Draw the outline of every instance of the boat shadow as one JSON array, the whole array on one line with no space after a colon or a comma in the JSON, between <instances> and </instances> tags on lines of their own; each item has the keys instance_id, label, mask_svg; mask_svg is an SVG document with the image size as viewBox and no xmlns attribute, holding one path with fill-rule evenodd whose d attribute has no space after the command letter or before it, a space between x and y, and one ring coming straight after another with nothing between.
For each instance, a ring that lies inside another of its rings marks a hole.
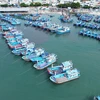
<instances>
[{"instance_id":1,"label":"boat shadow","mask_svg":"<svg viewBox=\"0 0 100 100\"><path fill-rule=\"evenodd\" d=\"M89 100L93 100L94 96L90 96L85 99L84 100L88 99Z\"/></svg>"},{"instance_id":2,"label":"boat shadow","mask_svg":"<svg viewBox=\"0 0 100 100\"><path fill-rule=\"evenodd\" d=\"M63 34L55 34L55 37L62 37L60 36L64 37L69 35L71 33L67 33Z\"/></svg>"}]
</instances>

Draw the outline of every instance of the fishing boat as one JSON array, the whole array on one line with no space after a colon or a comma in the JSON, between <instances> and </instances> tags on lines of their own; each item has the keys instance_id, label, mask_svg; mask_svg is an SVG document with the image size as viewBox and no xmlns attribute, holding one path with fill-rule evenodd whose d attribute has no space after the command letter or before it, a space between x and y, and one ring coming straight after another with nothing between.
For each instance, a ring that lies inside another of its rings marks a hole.
<instances>
[{"instance_id":1,"label":"fishing boat","mask_svg":"<svg viewBox=\"0 0 100 100\"><path fill-rule=\"evenodd\" d=\"M45 22L43 26L41 27L45 30L51 31L50 30L50 29L52 26L53 25L49 22Z\"/></svg>"},{"instance_id":2,"label":"fishing boat","mask_svg":"<svg viewBox=\"0 0 100 100\"><path fill-rule=\"evenodd\" d=\"M34 61L35 56L36 57L38 57L46 52L44 50L43 48L35 48L33 53L29 55L22 56L22 60L23 59L26 61Z\"/></svg>"},{"instance_id":3,"label":"fishing boat","mask_svg":"<svg viewBox=\"0 0 100 100\"><path fill-rule=\"evenodd\" d=\"M18 43L22 45L22 47L20 48L16 48L12 50L12 54L13 53L16 55L21 55L21 52L24 52L26 49L26 47L29 42L29 41L26 37L25 39L19 40L17 40ZM16 42L13 40L12 40L12 41ZM10 40L10 42L11 42L11 41Z\"/></svg>"},{"instance_id":4,"label":"fishing boat","mask_svg":"<svg viewBox=\"0 0 100 100\"><path fill-rule=\"evenodd\" d=\"M21 51L22 52L26 50L26 48L18 48L20 49L16 49L12 50L12 53L16 55L21 55Z\"/></svg>"},{"instance_id":5,"label":"fishing boat","mask_svg":"<svg viewBox=\"0 0 100 100\"><path fill-rule=\"evenodd\" d=\"M59 84L70 81L76 79L80 77L80 72L75 68L73 69L67 70L66 72L58 74L56 74L52 76L50 76L50 80L55 83Z\"/></svg>"},{"instance_id":6,"label":"fishing boat","mask_svg":"<svg viewBox=\"0 0 100 100\"><path fill-rule=\"evenodd\" d=\"M56 30L58 30L59 25L55 24L51 24L53 25L49 28L52 33L56 32Z\"/></svg>"},{"instance_id":7,"label":"fishing boat","mask_svg":"<svg viewBox=\"0 0 100 100\"><path fill-rule=\"evenodd\" d=\"M56 30L56 34L60 34L69 33L70 32L70 28L68 27L63 27L62 29L58 29Z\"/></svg>"},{"instance_id":8,"label":"fishing boat","mask_svg":"<svg viewBox=\"0 0 100 100\"><path fill-rule=\"evenodd\" d=\"M22 48L22 45L17 42L11 42L7 43L10 48L13 49L17 49Z\"/></svg>"},{"instance_id":9,"label":"fishing boat","mask_svg":"<svg viewBox=\"0 0 100 100\"><path fill-rule=\"evenodd\" d=\"M83 20L81 21L89 22L93 19L93 15L85 14L80 14L78 17L77 15L78 19L79 20Z\"/></svg>"},{"instance_id":10,"label":"fishing boat","mask_svg":"<svg viewBox=\"0 0 100 100\"><path fill-rule=\"evenodd\" d=\"M47 67L56 62L57 58L57 55L56 55L52 53L53 54L50 54L45 58L41 61L38 62L37 60L37 63L33 65L33 67L39 70L43 69Z\"/></svg>"},{"instance_id":11,"label":"fishing boat","mask_svg":"<svg viewBox=\"0 0 100 100\"><path fill-rule=\"evenodd\" d=\"M17 40L17 42L21 43L22 46L25 47L29 44L29 39L25 38L23 39L19 40L21 39Z\"/></svg>"},{"instance_id":12,"label":"fishing boat","mask_svg":"<svg viewBox=\"0 0 100 100\"><path fill-rule=\"evenodd\" d=\"M82 35L87 34L87 31L89 33L91 31L86 28L82 28L84 29L80 30L79 34Z\"/></svg>"},{"instance_id":13,"label":"fishing boat","mask_svg":"<svg viewBox=\"0 0 100 100\"><path fill-rule=\"evenodd\" d=\"M59 73L65 72L65 71L73 68L73 64L72 61L64 61L66 62L62 62L61 65L55 66L53 66L49 68L47 68L48 73L52 75L54 75L56 73L57 74L61 74Z\"/></svg>"},{"instance_id":14,"label":"fishing boat","mask_svg":"<svg viewBox=\"0 0 100 100\"><path fill-rule=\"evenodd\" d=\"M35 47L35 43L28 43L26 46L26 50L20 53L24 56L25 55L28 55L34 52Z\"/></svg>"},{"instance_id":15,"label":"fishing boat","mask_svg":"<svg viewBox=\"0 0 100 100\"><path fill-rule=\"evenodd\" d=\"M100 100L100 96L96 96L95 95L94 100Z\"/></svg>"},{"instance_id":16,"label":"fishing boat","mask_svg":"<svg viewBox=\"0 0 100 100\"><path fill-rule=\"evenodd\" d=\"M78 21L72 25L76 26L79 26L84 22L80 21Z\"/></svg>"},{"instance_id":17,"label":"fishing boat","mask_svg":"<svg viewBox=\"0 0 100 100\"><path fill-rule=\"evenodd\" d=\"M26 21L24 25L27 26L29 26L33 23L31 21L27 21L27 23Z\"/></svg>"},{"instance_id":18,"label":"fishing boat","mask_svg":"<svg viewBox=\"0 0 100 100\"><path fill-rule=\"evenodd\" d=\"M60 20L66 23L72 22L73 20L70 16L66 16L62 15L59 17Z\"/></svg>"}]
</instances>

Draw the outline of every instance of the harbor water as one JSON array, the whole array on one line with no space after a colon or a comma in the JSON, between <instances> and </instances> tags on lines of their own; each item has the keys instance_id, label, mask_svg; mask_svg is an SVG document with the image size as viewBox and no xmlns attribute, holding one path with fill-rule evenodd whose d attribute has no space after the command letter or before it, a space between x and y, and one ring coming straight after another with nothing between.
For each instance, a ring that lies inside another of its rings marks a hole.
<instances>
[{"instance_id":1,"label":"harbor water","mask_svg":"<svg viewBox=\"0 0 100 100\"><path fill-rule=\"evenodd\" d=\"M35 42L37 48L38 47L42 47L48 52L57 54L57 62L53 65L57 65L64 61L68 60L72 60L74 67L80 70L81 75L79 79L68 82L58 85L53 83L49 80L49 76L46 69L42 70L39 70L39 71L32 67L34 63L30 62L27 62L21 59L21 56L15 56L8 47L5 41L6 40L1 37L0 38L0 100L93 100L94 95L100 95L100 45L100 41L96 40L92 38L80 36L78 34L81 28L75 27L74 27L72 23L61 23L59 19L58 20L59 15L57 15L52 18L52 23L57 23L64 26L68 26L71 28L71 32L66 34L61 35L57 35L43 30L38 28L30 27L32 26L26 27L24 25L25 20L21 20L21 26L18 26L18 29L22 31L24 33L24 37L29 39L31 42ZM74 21L76 20L76 19L73 15ZM96 31L99 32L100 32L100 31Z\"/></svg>"}]
</instances>

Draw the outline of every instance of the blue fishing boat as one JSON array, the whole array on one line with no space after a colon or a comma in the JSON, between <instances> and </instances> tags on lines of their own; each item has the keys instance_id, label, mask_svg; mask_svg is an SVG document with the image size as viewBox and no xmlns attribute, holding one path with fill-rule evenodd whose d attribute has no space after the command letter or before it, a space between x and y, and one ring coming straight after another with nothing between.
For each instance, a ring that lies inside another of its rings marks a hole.
<instances>
[{"instance_id":1,"label":"blue fishing boat","mask_svg":"<svg viewBox=\"0 0 100 100\"><path fill-rule=\"evenodd\" d=\"M7 43L8 45L11 49L15 49L22 48L22 45L17 42L11 42Z\"/></svg>"},{"instance_id":2,"label":"blue fishing boat","mask_svg":"<svg viewBox=\"0 0 100 100\"><path fill-rule=\"evenodd\" d=\"M10 16L4 16L4 14L1 18L1 20L5 21L13 25L20 25L21 24L20 21Z\"/></svg>"},{"instance_id":3,"label":"blue fishing boat","mask_svg":"<svg viewBox=\"0 0 100 100\"><path fill-rule=\"evenodd\" d=\"M94 100L100 100L100 96L96 96L95 95Z\"/></svg>"},{"instance_id":4,"label":"blue fishing boat","mask_svg":"<svg viewBox=\"0 0 100 100\"><path fill-rule=\"evenodd\" d=\"M93 15L85 14L80 14L78 17L77 15L78 19L79 20L83 20L81 21L89 22L93 19Z\"/></svg>"},{"instance_id":5,"label":"blue fishing boat","mask_svg":"<svg viewBox=\"0 0 100 100\"><path fill-rule=\"evenodd\" d=\"M52 76L50 76L50 80L55 83L59 84L70 81L76 79L80 77L80 74L79 69L78 71L75 67L74 69L67 70L66 72L58 74L56 74Z\"/></svg>"},{"instance_id":6,"label":"blue fishing boat","mask_svg":"<svg viewBox=\"0 0 100 100\"><path fill-rule=\"evenodd\" d=\"M39 56L36 57L30 58L30 60L34 63L38 61L39 62L43 61L45 59Z\"/></svg>"},{"instance_id":7,"label":"blue fishing boat","mask_svg":"<svg viewBox=\"0 0 100 100\"><path fill-rule=\"evenodd\" d=\"M34 52L35 47L35 43L28 43L26 46L26 50L20 53L23 55L29 55Z\"/></svg>"},{"instance_id":8,"label":"blue fishing boat","mask_svg":"<svg viewBox=\"0 0 100 100\"><path fill-rule=\"evenodd\" d=\"M5 26L1 26L3 32L4 31L9 31L9 27Z\"/></svg>"},{"instance_id":9,"label":"blue fishing boat","mask_svg":"<svg viewBox=\"0 0 100 100\"><path fill-rule=\"evenodd\" d=\"M24 25L27 26L29 26L33 23L31 21L27 21L27 23L26 21Z\"/></svg>"},{"instance_id":10,"label":"blue fishing boat","mask_svg":"<svg viewBox=\"0 0 100 100\"><path fill-rule=\"evenodd\" d=\"M18 48L20 49L16 49L12 50L12 53L16 55L21 55L21 51L22 52L26 50L26 48Z\"/></svg>"},{"instance_id":11,"label":"blue fishing boat","mask_svg":"<svg viewBox=\"0 0 100 100\"><path fill-rule=\"evenodd\" d=\"M80 30L79 34L82 35L84 35L90 32L91 31L86 28L82 28L84 29Z\"/></svg>"},{"instance_id":12,"label":"blue fishing boat","mask_svg":"<svg viewBox=\"0 0 100 100\"><path fill-rule=\"evenodd\" d=\"M78 33L81 35L86 36L100 40L98 39L100 38L98 33L94 32L93 32L90 30L85 28L83 29Z\"/></svg>"},{"instance_id":13,"label":"blue fishing boat","mask_svg":"<svg viewBox=\"0 0 100 100\"><path fill-rule=\"evenodd\" d=\"M49 54L48 56L41 61L38 62L37 60L37 63L33 65L33 67L39 70L43 69L47 67L56 62L57 58L57 55L53 54Z\"/></svg>"},{"instance_id":14,"label":"blue fishing boat","mask_svg":"<svg viewBox=\"0 0 100 100\"><path fill-rule=\"evenodd\" d=\"M97 39L98 40L100 41L100 34L98 34Z\"/></svg>"},{"instance_id":15,"label":"blue fishing boat","mask_svg":"<svg viewBox=\"0 0 100 100\"><path fill-rule=\"evenodd\" d=\"M51 24L53 25L48 29L53 33L57 32L55 31L58 30L59 25L55 24Z\"/></svg>"},{"instance_id":16,"label":"blue fishing boat","mask_svg":"<svg viewBox=\"0 0 100 100\"><path fill-rule=\"evenodd\" d=\"M56 34L60 34L69 33L70 32L70 28L68 27L63 27L62 29L58 29L56 30Z\"/></svg>"},{"instance_id":17,"label":"blue fishing boat","mask_svg":"<svg viewBox=\"0 0 100 100\"><path fill-rule=\"evenodd\" d=\"M37 27L39 22L37 21L36 21L32 23L32 26Z\"/></svg>"},{"instance_id":18,"label":"blue fishing boat","mask_svg":"<svg viewBox=\"0 0 100 100\"><path fill-rule=\"evenodd\" d=\"M97 38L98 34L96 33L92 33L90 36L90 37L95 38Z\"/></svg>"},{"instance_id":19,"label":"blue fishing boat","mask_svg":"<svg viewBox=\"0 0 100 100\"><path fill-rule=\"evenodd\" d=\"M21 52L24 52L26 49L26 47L29 42L30 41L26 38L21 40L15 40L22 45L22 48L17 48L16 50L16 48L12 50L12 54L13 53L16 55L21 55Z\"/></svg>"},{"instance_id":20,"label":"blue fishing boat","mask_svg":"<svg viewBox=\"0 0 100 100\"><path fill-rule=\"evenodd\" d=\"M44 23L44 24L42 28L45 30L51 31L50 30L50 29L52 26L53 25L49 22L48 22Z\"/></svg>"},{"instance_id":21,"label":"blue fishing boat","mask_svg":"<svg viewBox=\"0 0 100 100\"><path fill-rule=\"evenodd\" d=\"M80 21L78 21L72 25L76 26L79 26L84 22Z\"/></svg>"},{"instance_id":22,"label":"blue fishing boat","mask_svg":"<svg viewBox=\"0 0 100 100\"><path fill-rule=\"evenodd\" d=\"M44 50L43 48L35 48L33 53L29 55L22 56L22 60L23 59L26 61L31 61L29 60L34 61L35 56L36 57L38 57L46 52Z\"/></svg>"},{"instance_id":23,"label":"blue fishing boat","mask_svg":"<svg viewBox=\"0 0 100 100\"><path fill-rule=\"evenodd\" d=\"M65 72L65 71L73 68L73 65L72 61L64 61L66 62L62 62L61 65L55 66L53 66L49 68L47 68L48 73L52 75L57 74L61 74L59 73Z\"/></svg>"},{"instance_id":24,"label":"blue fishing boat","mask_svg":"<svg viewBox=\"0 0 100 100\"><path fill-rule=\"evenodd\" d=\"M72 21L74 20L70 17L67 17L63 16L60 20L66 23L74 22Z\"/></svg>"}]
</instances>

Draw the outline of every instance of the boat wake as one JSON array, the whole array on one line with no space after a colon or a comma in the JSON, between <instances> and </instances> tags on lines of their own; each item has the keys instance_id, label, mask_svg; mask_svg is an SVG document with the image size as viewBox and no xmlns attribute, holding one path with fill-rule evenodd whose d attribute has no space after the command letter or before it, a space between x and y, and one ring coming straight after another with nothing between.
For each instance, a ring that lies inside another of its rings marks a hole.
<instances>
[{"instance_id":1,"label":"boat wake","mask_svg":"<svg viewBox=\"0 0 100 100\"><path fill-rule=\"evenodd\" d=\"M10 52L8 53L2 57L0 59L4 58L10 54L12 53Z\"/></svg>"},{"instance_id":2,"label":"boat wake","mask_svg":"<svg viewBox=\"0 0 100 100\"><path fill-rule=\"evenodd\" d=\"M11 63L13 64L20 60L22 58L20 58L18 59Z\"/></svg>"},{"instance_id":3,"label":"boat wake","mask_svg":"<svg viewBox=\"0 0 100 100\"><path fill-rule=\"evenodd\" d=\"M26 73L32 69L33 68L29 68L29 69L19 74L18 76L22 75Z\"/></svg>"},{"instance_id":4,"label":"boat wake","mask_svg":"<svg viewBox=\"0 0 100 100\"><path fill-rule=\"evenodd\" d=\"M47 72L47 70L43 72L35 77L36 78L37 78Z\"/></svg>"},{"instance_id":5,"label":"boat wake","mask_svg":"<svg viewBox=\"0 0 100 100\"><path fill-rule=\"evenodd\" d=\"M35 85L40 85L44 83L50 79L47 78L46 80L42 81Z\"/></svg>"}]
</instances>

